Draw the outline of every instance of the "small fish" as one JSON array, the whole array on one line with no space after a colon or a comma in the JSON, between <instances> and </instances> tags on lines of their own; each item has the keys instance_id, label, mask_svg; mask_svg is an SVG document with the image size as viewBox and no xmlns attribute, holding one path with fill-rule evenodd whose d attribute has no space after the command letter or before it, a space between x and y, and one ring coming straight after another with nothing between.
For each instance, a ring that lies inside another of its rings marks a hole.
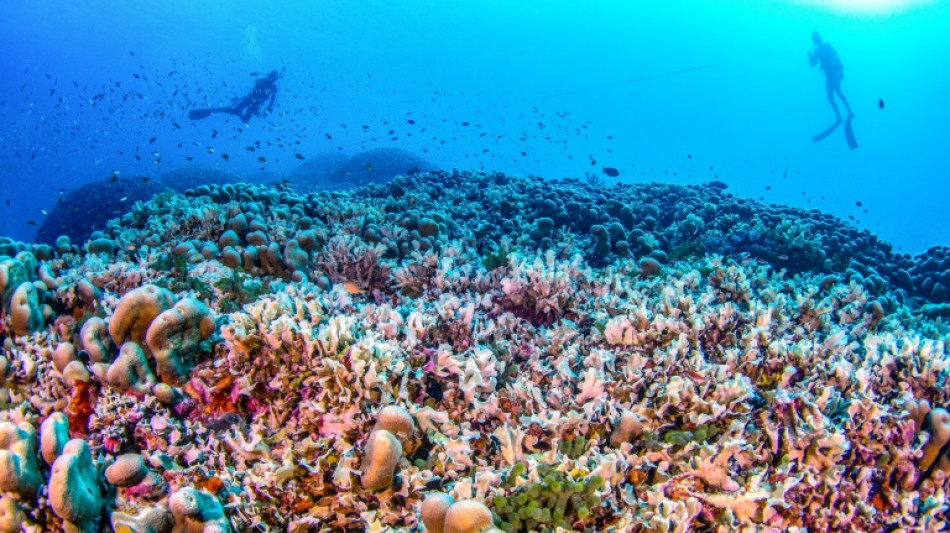
<instances>
[{"instance_id":1,"label":"small fish","mask_svg":"<svg viewBox=\"0 0 950 533\"><path fill-rule=\"evenodd\" d=\"M684 372L686 376L696 383L701 384L705 383L708 379L700 373L690 369L686 369Z\"/></svg>"},{"instance_id":2,"label":"small fish","mask_svg":"<svg viewBox=\"0 0 950 533\"><path fill-rule=\"evenodd\" d=\"M43 209L41 209L41 213L44 215L48 215L48 214L47 210Z\"/></svg>"},{"instance_id":3,"label":"small fish","mask_svg":"<svg viewBox=\"0 0 950 533\"><path fill-rule=\"evenodd\" d=\"M363 294L365 291L359 287L356 283L351 281L347 281L342 284L343 289L350 294Z\"/></svg>"},{"instance_id":4,"label":"small fish","mask_svg":"<svg viewBox=\"0 0 950 533\"><path fill-rule=\"evenodd\" d=\"M618 177L620 173L618 169L611 167L602 167L602 172L606 175L610 177Z\"/></svg>"},{"instance_id":5,"label":"small fish","mask_svg":"<svg viewBox=\"0 0 950 533\"><path fill-rule=\"evenodd\" d=\"M372 170L372 166L369 162L365 162L367 163L364 163L364 167L367 171Z\"/></svg>"},{"instance_id":6,"label":"small fish","mask_svg":"<svg viewBox=\"0 0 950 533\"><path fill-rule=\"evenodd\" d=\"M123 202L125 202L127 199L127 197L123 197L118 201Z\"/></svg>"},{"instance_id":7,"label":"small fish","mask_svg":"<svg viewBox=\"0 0 950 533\"><path fill-rule=\"evenodd\" d=\"M302 160L306 158L300 153L296 153L295 156L297 159Z\"/></svg>"},{"instance_id":8,"label":"small fish","mask_svg":"<svg viewBox=\"0 0 950 533\"><path fill-rule=\"evenodd\" d=\"M879 109L884 109L885 107L885 103L882 98L878 100L878 105Z\"/></svg>"},{"instance_id":9,"label":"small fish","mask_svg":"<svg viewBox=\"0 0 950 533\"><path fill-rule=\"evenodd\" d=\"M221 155L221 158L225 160L225 161L229 161L229 155L225 153Z\"/></svg>"},{"instance_id":10,"label":"small fish","mask_svg":"<svg viewBox=\"0 0 950 533\"><path fill-rule=\"evenodd\" d=\"M266 161L267 161L265 157L262 156L258 158L258 161L261 163L266 163Z\"/></svg>"},{"instance_id":11,"label":"small fish","mask_svg":"<svg viewBox=\"0 0 950 533\"><path fill-rule=\"evenodd\" d=\"M36 226L38 225L36 221L30 220L29 219L26 223L31 226Z\"/></svg>"},{"instance_id":12,"label":"small fish","mask_svg":"<svg viewBox=\"0 0 950 533\"><path fill-rule=\"evenodd\" d=\"M862 207L863 205L861 201L856 201L856 206L858 207Z\"/></svg>"},{"instance_id":13,"label":"small fish","mask_svg":"<svg viewBox=\"0 0 950 533\"><path fill-rule=\"evenodd\" d=\"M116 182L118 180L118 176L112 175L109 179L110 182Z\"/></svg>"}]
</instances>

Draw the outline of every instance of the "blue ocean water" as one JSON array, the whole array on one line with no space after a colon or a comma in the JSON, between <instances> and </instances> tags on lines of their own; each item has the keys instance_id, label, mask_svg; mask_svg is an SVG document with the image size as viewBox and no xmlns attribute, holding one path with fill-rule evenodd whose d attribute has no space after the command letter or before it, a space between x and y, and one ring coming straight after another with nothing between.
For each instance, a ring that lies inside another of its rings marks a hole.
<instances>
[{"instance_id":1,"label":"blue ocean water","mask_svg":"<svg viewBox=\"0 0 950 533\"><path fill-rule=\"evenodd\" d=\"M948 197L946 138L949 42L944 35L950 13L947 2L918 2L892 7L878 2L709 1L651 2L546 2L328 1L311 2L187 1L150 2L106 0L94 4L59 1L2 3L0 17L0 234L29 241L63 195L80 185L105 179L142 179L192 165L214 166L241 175L285 176L303 162L331 154L352 155L381 147L408 150L443 168L482 169L555 178L602 173L604 167L616 168L624 182L661 181L683 184L720 180L736 195L830 212L875 232L905 252L950 243L944 208ZM844 66L843 90L853 108L857 150L848 149L842 127L818 143L811 138L834 122L820 71L807 62L814 29L837 49ZM274 69L283 71L275 113L243 123L220 114L198 122L187 119L190 108L225 105L248 92L259 75ZM122 213L125 205L102 206Z\"/></svg>"}]
</instances>

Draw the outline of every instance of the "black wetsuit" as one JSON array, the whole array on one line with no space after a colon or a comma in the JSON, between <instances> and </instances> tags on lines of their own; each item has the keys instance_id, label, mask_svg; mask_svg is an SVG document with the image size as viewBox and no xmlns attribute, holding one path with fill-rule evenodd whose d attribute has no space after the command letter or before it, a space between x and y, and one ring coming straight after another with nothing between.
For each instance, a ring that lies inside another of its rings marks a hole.
<instances>
[{"instance_id":1,"label":"black wetsuit","mask_svg":"<svg viewBox=\"0 0 950 533\"><path fill-rule=\"evenodd\" d=\"M262 116L262 106L267 102L266 112L270 113L274 107L278 90L275 76L268 76L257 81L254 87L249 94L228 110L233 114L240 116L243 122L248 122L252 115Z\"/></svg>"}]
</instances>

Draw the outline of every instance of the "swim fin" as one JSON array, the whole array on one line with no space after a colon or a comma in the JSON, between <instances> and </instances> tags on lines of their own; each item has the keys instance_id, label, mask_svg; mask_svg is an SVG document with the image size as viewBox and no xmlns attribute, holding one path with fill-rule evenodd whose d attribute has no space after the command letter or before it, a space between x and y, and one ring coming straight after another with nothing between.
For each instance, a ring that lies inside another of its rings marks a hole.
<instances>
[{"instance_id":1,"label":"swim fin","mask_svg":"<svg viewBox=\"0 0 950 533\"><path fill-rule=\"evenodd\" d=\"M838 128L842 122L839 120L833 124L829 127L816 135L812 138L813 142L818 142L826 138Z\"/></svg>"},{"instance_id":2,"label":"swim fin","mask_svg":"<svg viewBox=\"0 0 950 533\"><path fill-rule=\"evenodd\" d=\"M847 143L850 149L854 150L858 148L858 144L855 137L854 132L852 127L853 115L846 120L845 125L845 135Z\"/></svg>"},{"instance_id":3,"label":"swim fin","mask_svg":"<svg viewBox=\"0 0 950 533\"><path fill-rule=\"evenodd\" d=\"M213 108L209 109L201 109L191 110L189 113L189 120L200 120L206 118L215 113L220 112L230 112L230 108Z\"/></svg>"}]
</instances>

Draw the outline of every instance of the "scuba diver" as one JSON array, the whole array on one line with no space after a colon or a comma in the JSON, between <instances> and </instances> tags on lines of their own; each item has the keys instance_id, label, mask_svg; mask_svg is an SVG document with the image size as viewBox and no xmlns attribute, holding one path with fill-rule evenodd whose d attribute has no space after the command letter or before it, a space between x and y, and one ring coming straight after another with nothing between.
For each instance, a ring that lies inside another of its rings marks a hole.
<instances>
[{"instance_id":1,"label":"scuba diver","mask_svg":"<svg viewBox=\"0 0 950 533\"><path fill-rule=\"evenodd\" d=\"M845 137L848 147L852 150L857 149L858 145L852 125L854 115L841 89L841 82L844 78L842 62L836 50L829 44L823 41L818 31L812 31L811 38L815 48L809 52L809 62L813 68L817 63L825 76L827 97L836 117L836 121L829 127L812 138L814 142L818 142L826 138L844 122ZM843 120L835 100L835 94L839 97L848 113L847 119Z\"/></svg>"},{"instance_id":2,"label":"scuba diver","mask_svg":"<svg viewBox=\"0 0 950 533\"><path fill-rule=\"evenodd\" d=\"M204 119L215 113L226 113L240 117L246 125L252 116L262 116L271 112L274 107L278 90L277 81L281 75L275 70L269 73L266 77L258 79L249 94L242 99L234 99L234 104L229 107L193 110L189 112L189 119L194 120Z\"/></svg>"},{"instance_id":3,"label":"scuba diver","mask_svg":"<svg viewBox=\"0 0 950 533\"><path fill-rule=\"evenodd\" d=\"M825 74L827 97L839 123L842 119L835 98L836 93L846 108L850 119L854 115L841 89L841 82L844 78L843 71L843 66L837 51L828 43L823 41L818 31L812 31L811 38L815 48L809 52L809 61L812 68L818 63L821 71Z\"/></svg>"}]
</instances>

